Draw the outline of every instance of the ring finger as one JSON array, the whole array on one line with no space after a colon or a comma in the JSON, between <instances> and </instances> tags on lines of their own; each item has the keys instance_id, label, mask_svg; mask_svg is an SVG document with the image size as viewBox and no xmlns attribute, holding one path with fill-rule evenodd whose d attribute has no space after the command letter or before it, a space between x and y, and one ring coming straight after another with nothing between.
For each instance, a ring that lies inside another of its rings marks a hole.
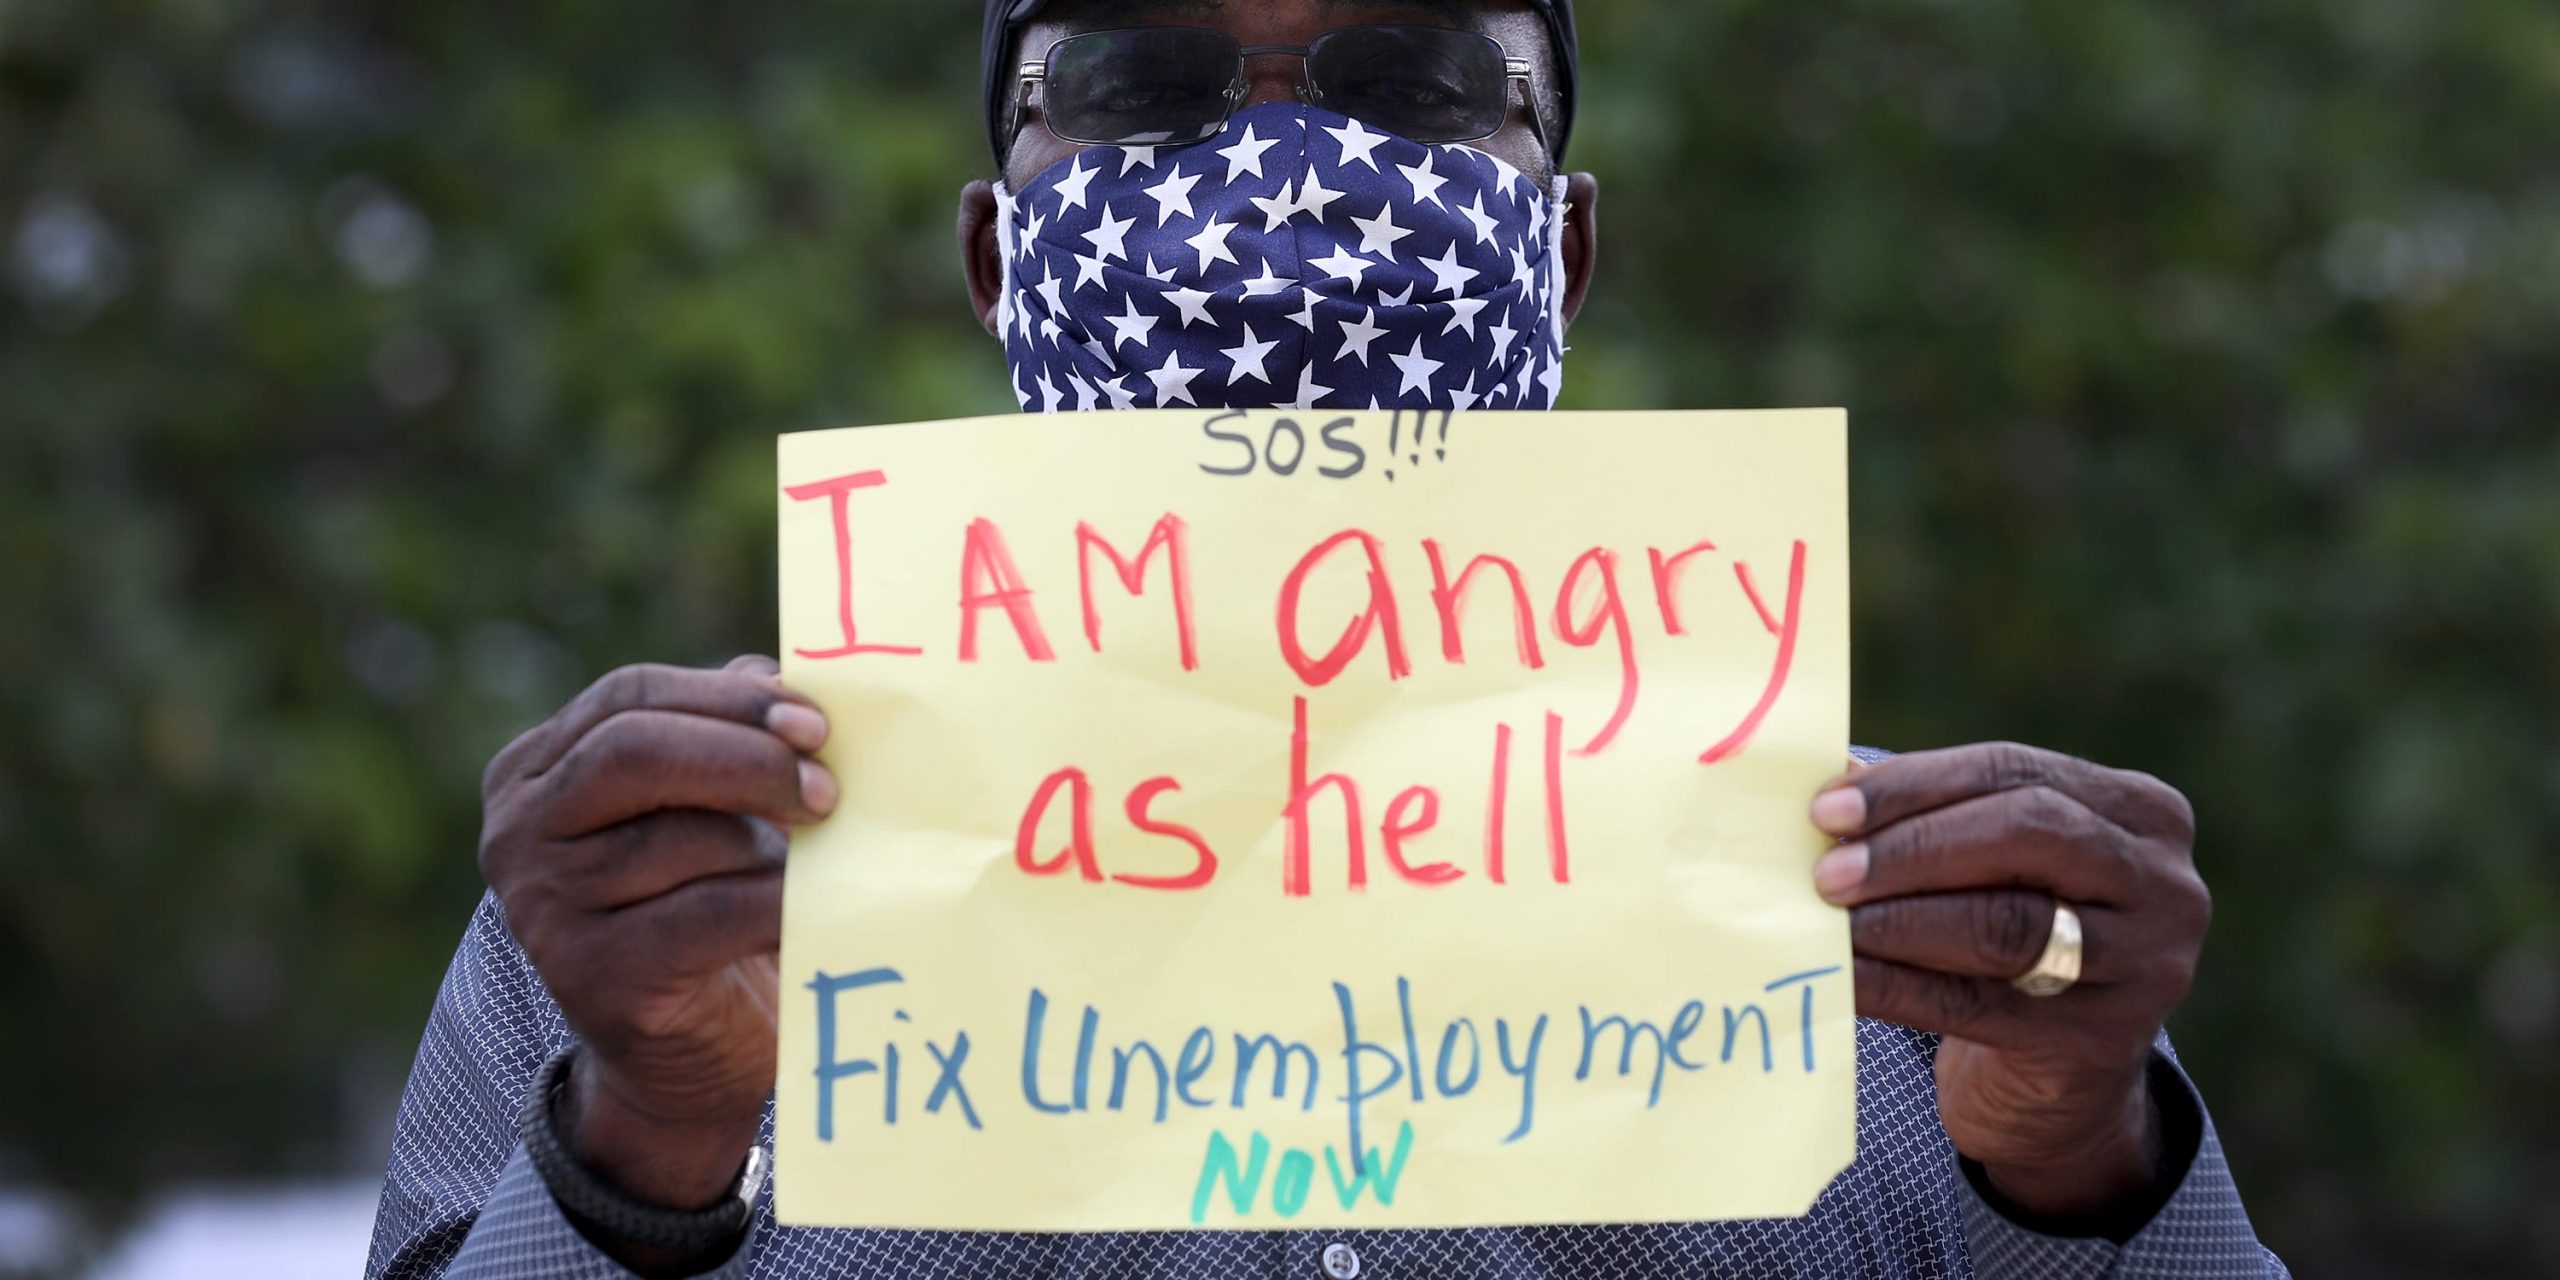
<instances>
[{"instance_id":1,"label":"ring finger","mask_svg":"<svg viewBox=\"0 0 2560 1280\"><path fill-rule=\"evenodd\" d=\"M2052 930L2056 899L2039 891L1993 890L1904 896L1869 902L1850 911L1853 947L1857 954L1918 969L2008 981L2027 973L2041 958ZM2110 968L2109 936L2119 922L2117 913L2104 907L2074 904L2081 923L2081 983L2099 984L2122 978Z\"/></svg>"},{"instance_id":2,"label":"ring finger","mask_svg":"<svg viewBox=\"0 0 2560 1280\"><path fill-rule=\"evenodd\" d=\"M750 816L695 809L677 809L648 814L564 844L561 855L574 860L578 875L587 882L586 897L594 909L618 909L660 895L697 879L773 869L785 863L789 838L772 823Z\"/></svg>"}]
</instances>

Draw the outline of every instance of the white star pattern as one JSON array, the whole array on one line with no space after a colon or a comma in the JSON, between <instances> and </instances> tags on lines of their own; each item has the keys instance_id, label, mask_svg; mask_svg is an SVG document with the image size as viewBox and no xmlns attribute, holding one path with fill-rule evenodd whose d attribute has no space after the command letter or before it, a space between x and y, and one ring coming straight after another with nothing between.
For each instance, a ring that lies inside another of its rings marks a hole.
<instances>
[{"instance_id":1,"label":"white star pattern","mask_svg":"<svg viewBox=\"0 0 2560 1280\"><path fill-rule=\"evenodd\" d=\"M1366 368L1370 344L1387 332L1385 328L1374 324L1375 310L1364 309L1362 317L1357 321L1347 320L1340 322L1343 345L1337 358L1355 360Z\"/></svg>"},{"instance_id":2,"label":"white star pattern","mask_svg":"<svg viewBox=\"0 0 2560 1280\"><path fill-rule=\"evenodd\" d=\"M1442 259L1423 259L1422 263L1434 276L1433 294L1444 292L1454 295L1459 293L1467 283L1482 273L1459 264L1457 243L1453 242Z\"/></svg>"},{"instance_id":3,"label":"white star pattern","mask_svg":"<svg viewBox=\"0 0 2560 1280\"><path fill-rule=\"evenodd\" d=\"M1060 199L1059 213L1085 206L1088 189L1093 179L1102 172L1099 168L1085 169L1082 165L1083 156L1079 155L1075 159L1069 174L1057 183L1055 190Z\"/></svg>"},{"instance_id":4,"label":"white star pattern","mask_svg":"<svg viewBox=\"0 0 2560 1280\"><path fill-rule=\"evenodd\" d=\"M1301 370L1301 375L1295 399L1289 407L1305 410L1314 408L1317 401L1333 392L1335 388L1320 385L1315 381L1316 369L1314 362L1308 362Z\"/></svg>"},{"instance_id":5,"label":"white star pattern","mask_svg":"<svg viewBox=\"0 0 2560 1280\"><path fill-rule=\"evenodd\" d=\"M1252 197L1251 202L1266 215L1265 234L1276 231L1299 213L1299 207L1292 184L1285 183L1276 197Z\"/></svg>"},{"instance_id":6,"label":"white star pattern","mask_svg":"<svg viewBox=\"0 0 2560 1280\"><path fill-rule=\"evenodd\" d=\"M1311 260L1305 265L1323 270L1330 278L1349 279L1355 289L1359 286L1366 271L1377 264L1356 256L1343 249L1337 249L1334 253L1325 257Z\"/></svg>"},{"instance_id":7,"label":"white star pattern","mask_svg":"<svg viewBox=\"0 0 2560 1280\"><path fill-rule=\"evenodd\" d=\"M1434 172L1432 156L1426 154L1421 165L1415 166L1400 165L1396 167L1410 185L1413 203L1417 208L1426 200L1446 210L1439 193L1448 180Z\"/></svg>"},{"instance_id":8,"label":"white star pattern","mask_svg":"<svg viewBox=\"0 0 2560 1280\"><path fill-rule=\"evenodd\" d=\"M1477 317L1489 304L1489 299L1458 297L1450 302L1451 318L1442 330L1442 334L1463 330L1469 338L1473 339Z\"/></svg>"},{"instance_id":9,"label":"white star pattern","mask_svg":"<svg viewBox=\"0 0 2560 1280\"><path fill-rule=\"evenodd\" d=\"M1105 319L1115 330L1115 344L1125 347L1134 343L1142 348L1148 345L1150 335L1159 321L1158 317L1141 315L1136 306L1136 299L1133 293L1128 300L1128 309L1125 315Z\"/></svg>"},{"instance_id":10,"label":"white star pattern","mask_svg":"<svg viewBox=\"0 0 2560 1280\"><path fill-rule=\"evenodd\" d=\"M1421 146L1316 108L1271 104L1240 110L1221 135L1203 144L1089 148L1061 160L1019 192L998 189L1007 266L999 318L1020 403L1036 412L1155 406L1254 407L1290 399L1309 408L1377 403L1462 409L1545 407L1561 385L1560 332L1552 314L1555 219L1551 195L1469 146Z\"/></svg>"},{"instance_id":11,"label":"white star pattern","mask_svg":"<svg viewBox=\"0 0 2560 1280\"><path fill-rule=\"evenodd\" d=\"M1195 322L1209 323L1214 327L1216 322L1207 309L1216 295L1199 289L1184 287L1168 291L1164 297L1178 308L1181 327L1187 329Z\"/></svg>"},{"instance_id":12,"label":"white star pattern","mask_svg":"<svg viewBox=\"0 0 2560 1280\"><path fill-rule=\"evenodd\" d=\"M1379 171L1372 154L1380 144L1388 141L1389 135L1373 132L1367 129L1356 119L1350 119L1345 127L1329 127L1324 130L1341 144L1342 154L1337 167L1347 168L1354 163L1364 164L1374 173Z\"/></svg>"},{"instance_id":13,"label":"white star pattern","mask_svg":"<svg viewBox=\"0 0 2560 1280\"><path fill-rule=\"evenodd\" d=\"M1063 298L1063 283L1057 274L1054 263L1047 265L1045 278L1036 290L1044 301L1051 315L1063 314L1065 308Z\"/></svg>"},{"instance_id":14,"label":"white star pattern","mask_svg":"<svg viewBox=\"0 0 2560 1280\"><path fill-rule=\"evenodd\" d=\"M1162 367L1146 374L1155 386L1157 407L1168 407L1175 402L1196 405L1189 389L1192 381L1206 369L1192 369L1183 367L1180 361L1180 351L1175 351Z\"/></svg>"},{"instance_id":15,"label":"white star pattern","mask_svg":"<svg viewBox=\"0 0 2560 1280\"><path fill-rule=\"evenodd\" d=\"M1359 250L1362 254L1378 254L1391 263L1396 258L1392 248L1397 242L1413 234L1412 230L1394 223L1391 204L1383 206L1374 218L1365 219L1354 216L1351 220L1353 225L1363 234Z\"/></svg>"},{"instance_id":16,"label":"white star pattern","mask_svg":"<svg viewBox=\"0 0 2560 1280\"><path fill-rule=\"evenodd\" d=\"M1244 327L1244 341L1242 345L1220 351L1234 367L1227 384L1232 385L1248 377L1269 385L1270 379L1265 369L1265 363L1271 351L1279 345L1277 340L1258 341L1251 326L1248 322Z\"/></svg>"},{"instance_id":17,"label":"white star pattern","mask_svg":"<svg viewBox=\"0 0 2560 1280\"><path fill-rule=\"evenodd\" d=\"M1126 236L1135 223L1135 219L1115 219L1106 203L1099 225L1094 230L1084 233L1084 238L1095 247L1097 255L1106 262L1116 258L1125 259L1127 255L1125 244Z\"/></svg>"},{"instance_id":18,"label":"white star pattern","mask_svg":"<svg viewBox=\"0 0 2560 1280\"><path fill-rule=\"evenodd\" d=\"M1305 185L1296 198L1296 206L1299 211L1321 221L1330 205L1345 196L1347 192L1331 190L1323 186L1319 177L1311 172L1307 176Z\"/></svg>"},{"instance_id":19,"label":"white star pattern","mask_svg":"<svg viewBox=\"0 0 2560 1280\"><path fill-rule=\"evenodd\" d=\"M1162 181L1143 190L1143 194L1157 201L1160 227L1164 226L1176 212L1186 217L1196 216L1189 194L1203 178L1197 174L1184 174L1177 170L1168 173Z\"/></svg>"},{"instance_id":20,"label":"white star pattern","mask_svg":"<svg viewBox=\"0 0 2560 1280\"><path fill-rule=\"evenodd\" d=\"M1184 242L1200 254L1199 270L1205 273L1214 262L1238 263L1239 261L1227 243L1228 238L1240 224L1234 223L1219 223L1213 214L1199 232Z\"/></svg>"},{"instance_id":21,"label":"white star pattern","mask_svg":"<svg viewBox=\"0 0 2560 1280\"><path fill-rule=\"evenodd\" d=\"M1257 140L1249 121L1240 140L1216 153L1227 160L1229 165L1225 181L1227 185L1233 185L1241 174L1248 172L1258 178L1262 177L1262 158L1267 151L1278 143L1278 139Z\"/></svg>"},{"instance_id":22,"label":"white star pattern","mask_svg":"<svg viewBox=\"0 0 2560 1280\"><path fill-rule=\"evenodd\" d=\"M1412 351L1402 355L1390 353L1390 358L1400 372L1402 380L1397 393L1398 397L1418 391L1427 393L1431 387L1431 376L1444 366L1444 362L1428 358L1423 353L1423 342L1418 336Z\"/></svg>"}]
</instances>

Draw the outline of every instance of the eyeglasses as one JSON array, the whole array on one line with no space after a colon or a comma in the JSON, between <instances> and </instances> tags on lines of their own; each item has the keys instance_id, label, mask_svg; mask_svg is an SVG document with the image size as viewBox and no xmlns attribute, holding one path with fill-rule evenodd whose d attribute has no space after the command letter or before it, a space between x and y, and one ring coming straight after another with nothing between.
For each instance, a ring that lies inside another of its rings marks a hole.
<instances>
[{"instance_id":1,"label":"eyeglasses","mask_svg":"<svg viewBox=\"0 0 2560 1280\"><path fill-rule=\"evenodd\" d=\"M1303 59L1300 99L1421 143L1475 142L1499 132L1510 115L1510 84L1519 82L1530 125L1543 145L1548 137L1534 92L1529 60L1510 56L1497 40L1477 33L1429 26L1375 25L1335 29L1304 46L1242 44L1223 30L1183 26L1156 26L1083 33L1055 42L1041 61L1023 63L1006 136L1017 136L1035 88L1049 129L1063 140L1086 145L1186 145L1218 135L1247 94L1246 58L1288 54Z\"/></svg>"}]
</instances>

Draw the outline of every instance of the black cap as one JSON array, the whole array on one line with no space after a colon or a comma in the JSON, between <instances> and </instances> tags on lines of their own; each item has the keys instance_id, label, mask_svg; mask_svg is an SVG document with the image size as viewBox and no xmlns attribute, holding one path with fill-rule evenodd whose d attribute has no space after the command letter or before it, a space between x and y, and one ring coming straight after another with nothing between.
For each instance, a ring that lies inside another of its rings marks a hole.
<instances>
[{"instance_id":1,"label":"black cap","mask_svg":"<svg viewBox=\"0 0 2560 1280\"><path fill-rule=\"evenodd\" d=\"M1017 82L1007 56L1022 26L1044 9L1051 0L987 0L982 46L985 109L992 152L1001 166L1010 140L1002 136L1008 96ZM1560 163L1571 131L1577 98L1578 46L1572 0L1528 0L1547 21L1554 47L1562 111L1554 132L1552 154Z\"/></svg>"}]
</instances>

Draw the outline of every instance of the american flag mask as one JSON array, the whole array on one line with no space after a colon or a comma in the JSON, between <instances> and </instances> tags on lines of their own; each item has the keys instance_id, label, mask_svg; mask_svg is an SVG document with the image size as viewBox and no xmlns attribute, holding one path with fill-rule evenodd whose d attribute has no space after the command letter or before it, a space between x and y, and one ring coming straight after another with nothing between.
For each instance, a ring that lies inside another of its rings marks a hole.
<instances>
[{"instance_id":1,"label":"american flag mask","mask_svg":"<svg viewBox=\"0 0 2560 1280\"><path fill-rule=\"evenodd\" d=\"M1004 278L998 314L1017 396L1027 411L1179 407L1549 409L1562 387L1560 176L1549 193L1507 163L1471 146L1418 144L1320 109L1276 102L1239 111L1218 137L1180 148L1091 147L1048 169L1017 194L998 186Z\"/></svg>"}]
</instances>

